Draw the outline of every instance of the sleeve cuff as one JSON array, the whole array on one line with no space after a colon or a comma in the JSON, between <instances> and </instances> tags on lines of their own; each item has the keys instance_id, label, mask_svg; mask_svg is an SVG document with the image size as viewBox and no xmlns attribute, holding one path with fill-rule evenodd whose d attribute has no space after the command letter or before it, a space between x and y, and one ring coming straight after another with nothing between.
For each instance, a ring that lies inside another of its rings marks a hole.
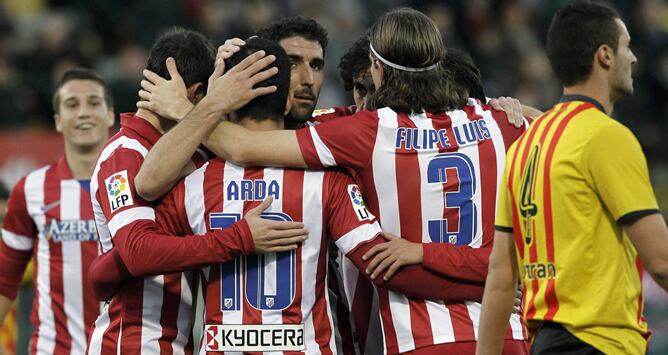
<instances>
[{"instance_id":1,"label":"sleeve cuff","mask_svg":"<svg viewBox=\"0 0 668 355\"><path fill-rule=\"evenodd\" d=\"M314 141L311 135L310 131L310 127L307 127L299 129L296 132L297 141L302 154L302 156L306 164L309 168L322 169L324 167L318 156Z\"/></svg>"},{"instance_id":2,"label":"sleeve cuff","mask_svg":"<svg viewBox=\"0 0 668 355\"><path fill-rule=\"evenodd\" d=\"M246 219L241 219L235 223L236 230L240 237L241 242L242 252L245 255L249 255L255 253L255 247L254 242L252 237L252 233Z\"/></svg>"},{"instance_id":3,"label":"sleeve cuff","mask_svg":"<svg viewBox=\"0 0 668 355\"><path fill-rule=\"evenodd\" d=\"M495 225L495 230L497 231L509 233L513 233L513 229L512 227L508 227L497 225Z\"/></svg>"},{"instance_id":4,"label":"sleeve cuff","mask_svg":"<svg viewBox=\"0 0 668 355\"><path fill-rule=\"evenodd\" d=\"M646 209L644 210L639 210L627 213L619 218L617 220L617 224L620 225L625 225L630 223L641 217L661 212L657 209Z\"/></svg>"}]
</instances>

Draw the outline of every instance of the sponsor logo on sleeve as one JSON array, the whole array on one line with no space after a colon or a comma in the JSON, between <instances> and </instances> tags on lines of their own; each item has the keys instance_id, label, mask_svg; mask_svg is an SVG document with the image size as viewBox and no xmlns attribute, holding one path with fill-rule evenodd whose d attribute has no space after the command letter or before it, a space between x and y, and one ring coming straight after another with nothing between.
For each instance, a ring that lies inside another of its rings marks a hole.
<instances>
[{"instance_id":1,"label":"sponsor logo on sleeve","mask_svg":"<svg viewBox=\"0 0 668 355\"><path fill-rule=\"evenodd\" d=\"M351 184L347 186L348 193L348 197L350 198L352 206L355 211L357 216L360 221L369 220L375 218L367 209L364 201L362 195L360 188L355 184Z\"/></svg>"},{"instance_id":2,"label":"sponsor logo on sleeve","mask_svg":"<svg viewBox=\"0 0 668 355\"><path fill-rule=\"evenodd\" d=\"M206 351L260 352L269 351L302 351L306 350L304 339L304 324L246 324L244 325L206 325Z\"/></svg>"},{"instance_id":3,"label":"sponsor logo on sleeve","mask_svg":"<svg viewBox=\"0 0 668 355\"><path fill-rule=\"evenodd\" d=\"M133 205L134 204L127 174L127 169L113 174L106 179L105 183L112 213L121 208Z\"/></svg>"}]
</instances>

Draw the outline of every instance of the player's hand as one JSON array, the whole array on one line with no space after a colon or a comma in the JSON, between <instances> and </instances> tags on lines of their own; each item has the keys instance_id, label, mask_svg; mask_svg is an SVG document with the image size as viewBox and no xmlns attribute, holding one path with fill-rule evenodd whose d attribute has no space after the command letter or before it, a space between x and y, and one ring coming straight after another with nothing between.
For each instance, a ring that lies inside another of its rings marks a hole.
<instances>
[{"instance_id":1,"label":"player's hand","mask_svg":"<svg viewBox=\"0 0 668 355\"><path fill-rule=\"evenodd\" d=\"M220 73L224 73L225 65L223 60L229 59L234 53L238 52L245 43L244 41L239 38L233 38L225 41L223 45L219 46L217 52L215 65L217 70L220 65ZM209 84L211 84L211 79L215 77L212 75L209 79Z\"/></svg>"},{"instance_id":2,"label":"player's hand","mask_svg":"<svg viewBox=\"0 0 668 355\"><path fill-rule=\"evenodd\" d=\"M513 313L517 314L521 314L522 310L521 308L522 302L522 293L521 286L518 286L517 290L516 291L516 296L514 300Z\"/></svg>"},{"instance_id":3,"label":"player's hand","mask_svg":"<svg viewBox=\"0 0 668 355\"><path fill-rule=\"evenodd\" d=\"M364 262L373 257L366 270L367 274L370 274L373 280L386 270L385 276L382 278L387 281L402 267L408 265L421 264L423 259L423 249L422 244L411 242L388 233L384 233L383 235L387 242L375 246L368 251L363 257Z\"/></svg>"},{"instance_id":4,"label":"player's hand","mask_svg":"<svg viewBox=\"0 0 668 355\"><path fill-rule=\"evenodd\" d=\"M500 110L505 111L508 118L508 122L518 128L522 126L524 120L522 112L522 106L519 100L515 98L509 97L500 97L495 99L490 99L488 103L493 108L496 110Z\"/></svg>"},{"instance_id":5,"label":"player's hand","mask_svg":"<svg viewBox=\"0 0 668 355\"><path fill-rule=\"evenodd\" d=\"M298 245L308 237L308 231L304 228L304 224L300 222L291 222L275 221L262 218L261 215L271 204L274 199L270 197L254 208L249 211L245 216L245 218L250 228L255 248L255 253L267 253L278 252L297 249Z\"/></svg>"},{"instance_id":6,"label":"player's hand","mask_svg":"<svg viewBox=\"0 0 668 355\"><path fill-rule=\"evenodd\" d=\"M182 78L179 73L174 59L170 56L166 61L166 67L171 77L170 81L149 70L145 69L143 73L145 79L141 81L142 90L139 91L139 97L143 100L138 102L136 107L149 110L165 118L180 121L194 107L187 96L187 88Z\"/></svg>"},{"instance_id":7,"label":"player's hand","mask_svg":"<svg viewBox=\"0 0 668 355\"><path fill-rule=\"evenodd\" d=\"M266 55L265 51L261 50L252 54L230 69L223 75L222 63L218 64L214 72L209 80L208 92L205 98L213 111L223 114L228 114L236 110L257 97L275 92L277 88L274 84L273 86L253 88L259 83L273 76L278 72L278 68L274 67L264 70L268 65L275 61L275 55Z\"/></svg>"}]
</instances>

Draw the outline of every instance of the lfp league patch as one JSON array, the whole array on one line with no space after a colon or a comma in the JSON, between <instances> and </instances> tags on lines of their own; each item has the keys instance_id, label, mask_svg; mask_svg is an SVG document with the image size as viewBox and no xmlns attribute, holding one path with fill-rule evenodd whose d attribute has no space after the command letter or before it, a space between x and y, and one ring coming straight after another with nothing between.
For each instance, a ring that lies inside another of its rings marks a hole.
<instances>
[{"instance_id":1,"label":"lfp league patch","mask_svg":"<svg viewBox=\"0 0 668 355\"><path fill-rule=\"evenodd\" d=\"M364 202L360 188L355 184L349 184L347 187L348 193L348 197L350 198L352 206L355 211L357 216L360 221L373 219L374 217L366 208L365 202Z\"/></svg>"},{"instance_id":2,"label":"lfp league patch","mask_svg":"<svg viewBox=\"0 0 668 355\"><path fill-rule=\"evenodd\" d=\"M113 174L105 180L105 186L107 191L112 213L123 207L130 206L134 204L127 174L127 169Z\"/></svg>"}]
</instances>

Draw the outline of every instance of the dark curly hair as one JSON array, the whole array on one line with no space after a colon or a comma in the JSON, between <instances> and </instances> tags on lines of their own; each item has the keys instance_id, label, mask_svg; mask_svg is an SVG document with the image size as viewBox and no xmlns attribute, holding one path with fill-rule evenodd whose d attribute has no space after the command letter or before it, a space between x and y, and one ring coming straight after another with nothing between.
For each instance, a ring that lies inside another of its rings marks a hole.
<instances>
[{"instance_id":1,"label":"dark curly hair","mask_svg":"<svg viewBox=\"0 0 668 355\"><path fill-rule=\"evenodd\" d=\"M342 56L338 65L339 73L344 85L345 91L351 91L353 87L354 78L360 74L365 72L369 69L370 63L368 55L369 53L369 36L368 31L355 41L346 53Z\"/></svg>"},{"instance_id":2,"label":"dark curly hair","mask_svg":"<svg viewBox=\"0 0 668 355\"><path fill-rule=\"evenodd\" d=\"M314 20L303 16L293 16L291 17L285 17L271 23L267 26L257 31L256 35L262 38L278 42L283 39L295 36L299 36L311 41L317 41L322 48L324 56L328 41L328 31Z\"/></svg>"}]
</instances>

